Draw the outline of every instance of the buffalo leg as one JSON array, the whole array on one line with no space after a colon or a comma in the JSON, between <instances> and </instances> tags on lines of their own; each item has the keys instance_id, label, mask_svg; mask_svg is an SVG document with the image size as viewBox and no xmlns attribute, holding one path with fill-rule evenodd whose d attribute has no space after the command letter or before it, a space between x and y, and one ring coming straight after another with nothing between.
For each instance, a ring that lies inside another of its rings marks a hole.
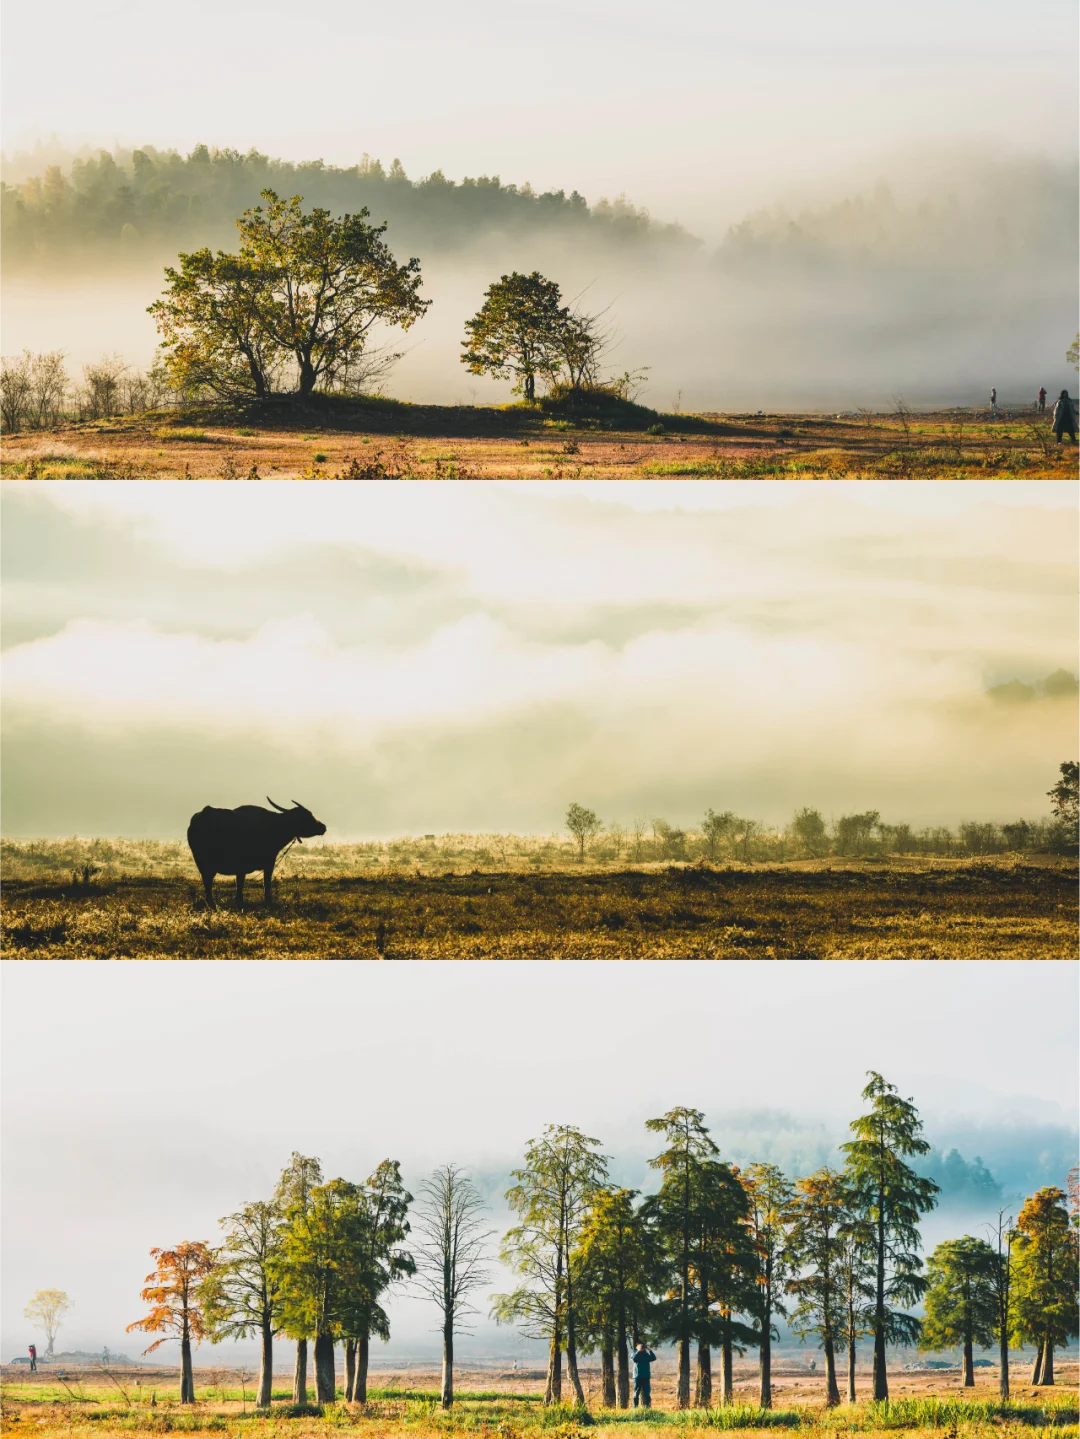
<instances>
[{"instance_id":1,"label":"buffalo leg","mask_svg":"<svg viewBox=\"0 0 1080 1439\"><path fill-rule=\"evenodd\" d=\"M236 877L236 900L237 908L242 910L243 902L243 896L245 876L239 873Z\"/></svg>"},{"instance_id":2,"label":"buffalo leg","mask_svg":"<svg viewBox=\"0 0 1080 1439\"><path fill-rule=\"evenodd\" d=\"M274 867L272 863L263 871L264 887L264 894L265 906L270 907L272 900L272 880Z\"/></svg>"},{"instance_id":3,"label":"buffalo leg","mask_svg":"<svg viewBox=\"0 0 1080 1439\"><path fill-rule=\"evenodd\" d=\"M203 883L207 906L210 910L216 907L213 895L213 884L215 876L214 873L203 871L201 875Z\"/></svg>"}]
</instances>

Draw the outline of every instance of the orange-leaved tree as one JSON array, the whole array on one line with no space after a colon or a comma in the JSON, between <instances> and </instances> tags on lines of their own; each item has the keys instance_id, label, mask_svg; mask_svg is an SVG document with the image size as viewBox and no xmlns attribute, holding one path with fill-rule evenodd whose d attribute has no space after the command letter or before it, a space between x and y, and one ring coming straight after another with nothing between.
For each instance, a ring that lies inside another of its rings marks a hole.
<instances>
[{"instance_id":1,"label":"orange-leaved tree","mask_svg":"<svg viewBox=\"0 0 1080 1439\"><path fill-rule=\"evenodd\" d=\"M147 1316L127 1326L127 1332L138 1331L162 1334L143 1352L149 1354L171 1339L179 1337L181 1345L181 1403L193 1403L195 1399L192 1366L192 1339L197 1343L206 1335L206 1325L200 1300L200 1285L213 1269L214 1260L207 1243L200 1241L186 1241L170 1249L153 1248L150 1252L157 1266L147 1277L140 1297L152 1308Z\"/></svg>"}]
</instances>

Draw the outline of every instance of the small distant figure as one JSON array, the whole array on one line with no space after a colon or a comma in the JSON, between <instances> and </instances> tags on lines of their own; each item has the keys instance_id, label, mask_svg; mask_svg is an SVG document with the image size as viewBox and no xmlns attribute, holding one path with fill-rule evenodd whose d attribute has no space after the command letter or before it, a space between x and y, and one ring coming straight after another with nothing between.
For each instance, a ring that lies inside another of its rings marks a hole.
<instances>
[{"instance_id":1,"label":"small distant figure","mask_svg":"<svg viewBox=\"0 0 1080 1439\"><path fill-rule=\"evenodd\" d=\"M109 1362L109 1355L108 1350L106 1345L103 1349L103 1363L106 1367Z\"/></svg>"},{"instance_id":2,"label":"small distant figure","mask_svg":"<svg viewBox=\"0 0 1080 1439\"><path fill-rule=\"evenodd\" d=\"M1077 439L1077 424L1075 411L1067 390L1063 389L1054 407L1052 419L1052 427L1057 439L1057 443L1061 445L1063 433L1067 433L1071 442L1075 443Z\"/></svg>"},{"instance_id":3,"label":"small distant figure","mask_svg":"<svg viewBox=\"0 0 1080 1439\"><path fill-rule=\"evenodd\" d=\"M30 1372L37 1372L37 1352L36 1345L32 1343L29 1346Z\"/></svg>"},{"instance_id":4,"label":"small distant figure","mask_svg":"<svg viewBox=\"0 0 1080 1439\"><path fill-rule=\"evenodd\" d=\"M990 411L991 417L996 417L997 413L997 393L996 386L991 388L990 397Z\"/></svg>"},{"instance_id":5,"label":"small distant figure","mask_svg":"<svg viewBox=\"0 0 1080 1439\"><path fill-rule=\"evenodd\" d=\"M1047 392L1045 387L1041 386L1038 392L1037 403L1037 409L1039 413L1045 413Z\"/></svg>"},{"instance_id":6,"label":"small distant figure","mask_svg":"<svg viewBox=\"0 0 1080 1439\"><path fill-rule=\"evenodd\" d=\"M633 1407L651 1408L651 1366L657 1356L642 1343L638 1343L632 1356L634 1371Z\"/></svg>"}]
</instances>

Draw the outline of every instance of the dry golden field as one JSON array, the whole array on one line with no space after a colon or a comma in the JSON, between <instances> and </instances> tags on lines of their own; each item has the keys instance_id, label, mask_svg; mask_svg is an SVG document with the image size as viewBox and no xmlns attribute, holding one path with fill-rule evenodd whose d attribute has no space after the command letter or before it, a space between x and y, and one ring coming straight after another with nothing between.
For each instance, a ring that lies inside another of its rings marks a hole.
<instances>
[{"instance_id":1,"label":"dry golden field","mask_svg":"<svg viewBox=\"0 0 1080 1439\"><path fill-rule=\"evenodd\" d=\"M823 860L772 864L509 867L494 857L485 865L364 863L341 858L348 846L332 847L335 862L321 863L318 850L284 866L269 910L263 904L261 879L249 878L242 911L236 908L231 881L218 879L218 909L208 912L193 864L179 845L158 847L132 845L133 861L63 871L48 863L47 841L28 847L6 843L2 911L4 954L10 960L267 959L399 960L724 960L1076 960L1076 862L1051 858Z\"/></svg>"},{"instance_id":2,"label":"dry golden field","mask_svg":"<svg viewBox=\"0 0 1080 1439\"><path fill-rule=\"evenodd\" d=\"M584 427L522 406L489 409L411 405L373 401L351 411L332 405L284 424L281 418L230 422L165 412L3 437L2 475L14 479L481 479L576 480L683 478L812 480L823 479L949 479L1066 480L1076 477L1076 448L1056 445L1045 423L1026 413L991 421L971 413L833 416L797 414L704 416L663 415L660 435L645 430Z\"/></svg>"}]
</instances>

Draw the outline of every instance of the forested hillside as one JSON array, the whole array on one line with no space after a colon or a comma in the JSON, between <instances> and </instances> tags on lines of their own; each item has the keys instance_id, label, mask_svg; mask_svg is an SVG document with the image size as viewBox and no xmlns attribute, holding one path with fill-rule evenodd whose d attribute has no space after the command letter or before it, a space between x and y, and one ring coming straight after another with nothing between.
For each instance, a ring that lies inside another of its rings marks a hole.
<instances>
[{"instance_id":1,"label":"forested hillside","mask_svg":"<svg viewBox=\"0 0 1080 1439\"><path fill-rule=\"evenodd\" d=\"M74 264L140 254L173 253L186 247L235 244L235 220L268 186L284 196L302 195L306 207L322 206L337 214L367 208L376 223L388 222L396 250L453 251L484 236L544 235L633 248L697 244L679 226L660 224L622 198L589 205L581 194L561 190L542 193L485 176L454 182L437 170L423 179L410 180L396 159L388 169L366 155L350 169L326 165L320 160L297 164L261 155L197 146L189 156L150 148L73 160L68 171L54 164L41 175L2 187L4 259L8 265L55 261Z\"/></svg>"}]
</instances>

